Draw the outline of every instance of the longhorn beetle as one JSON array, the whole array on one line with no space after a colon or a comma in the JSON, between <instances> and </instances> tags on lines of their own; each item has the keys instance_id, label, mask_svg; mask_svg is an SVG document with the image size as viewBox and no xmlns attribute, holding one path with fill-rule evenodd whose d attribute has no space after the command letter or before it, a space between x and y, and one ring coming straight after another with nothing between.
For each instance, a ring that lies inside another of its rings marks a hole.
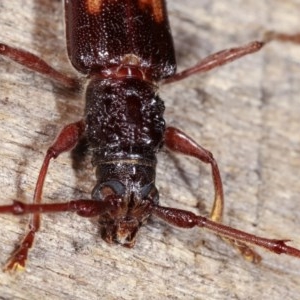
<instances>
[{"instance_id":1,"label":"longhorn beetle","mask_svg":"<svg viewBox=\"0 0 300 300\"><path fill-rule=\"evenodd\" d=\"M172 38L169 25L165 0L64 0L67 49L69 58L74 68L86 78L87 85L84 92L86 101L85 116L78 121L65 126L47 152L38 177L34 194L34 204L25 204L15 199L11 205L0 206L0 213L9 213L17 215L31 214L28 231L6 265L4 270L14 270L23 269L30 249L40 225L40 217L42 213L74 212L83 217L98 217L102 238L109 243L118 243L127 247L134 246L139 229L152 214L168 223L182 228L203 227L217 234L237 248L245 258L253 262L260 262L260 256L246 244L261 246L278 254L283 253L300 258L300 250L287 245L285 240L279 240L263 238L221 224L222 220L224 201L222 183L217 163L212 154L179 129L166 126L163 118L164 104L158 94L158 84L170 84L197 73L205 72L251 53L259 51L267 41L275 39L299 41L299 35L287 36L269 32L263 42L254 41L246 45L221 51L207 57L194 66L180 73L176 73L176 64ZM211 166L215 194L213 207L209 218L196 215L186 210L160 206L158 190L155 185L156 154L163 146L172 151L191 156ZM78 199L60 203L42 204L42 193L45 179L50 161L61 154L74 148L83 136L92 152L92 163L96 170L97 182L92 192L91 199ZM64 74L54 69L39 57L26 51L0 43L0 54L17 62L32 70L48 77L68 89L75 90L83 89L80 80Z\"/></svg>"}]
</instances>

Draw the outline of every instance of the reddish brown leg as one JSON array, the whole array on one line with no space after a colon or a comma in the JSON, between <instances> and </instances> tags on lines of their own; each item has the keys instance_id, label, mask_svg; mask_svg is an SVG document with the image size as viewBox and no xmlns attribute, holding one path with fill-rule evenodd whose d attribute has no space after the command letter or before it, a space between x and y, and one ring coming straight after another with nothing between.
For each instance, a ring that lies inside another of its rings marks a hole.
<instances>
[{"instance_id":1,"label":"reddish brown leg","mask_svg":"<svg viewBox=\"0 0 300 300\"><path fill-rule=\"evenodd\" d=\"M286 42L290 42L298 44L300 44L300 33L293 34L291 35L278 32L271 31L267 31L264 37L264 41L267 43L268 42L278 40L276 41Z\"/></svg>"},{"instance_id":2,"label":"reddish brown leg","mask_svg":"<svg viewBox=\"0 0 300 300\"><path fill-rule=\"evenodd\" d=\"M85 126L84 121L80 121L75 123L70 124L65 127L58 136L56 140L53 144L48 150L43 162L36 185L34 196L33 200L35 204L40 204L41 200L43 187L49 164L51 159L55 158L63 152L71 150L76 144L84 132ZM11 257L5 266L4 270L9 270L13 271L23 269L28 255L28 251L32 246L34 239L35 233L39 230L40 224L40 214L36 212L32 216L29 222L28 231L21 243Z\"/></svg>"},{"instance_id":3,"label":"reddish brown leg","mask_svg":"<svg viewBox=\"0 0 300 300\"><path fill-rule=\"evenodd\" d=\"M23 50L11 47L5 44L0 43L0 55L5 56L18 63L26 67L27 68L46 76L57 82L63 86L69 88L77 90L81 87L78 79L70 77L66 75L59 72L50 66L43 60L37 56L33 54Z\"/></svg>"},{"instance_id":4,"label":"reddish brown leg","mask_svg":"<svg viewBox=\"0 0 300 300\"><path fill-rule=\"evenodd\" d=\"M2 206L0 206L0 213L6 214L21 215L36 213L47 213L70 212L74 212L83 217L91 217L100 216L108 212L113 216L118 214L121 207L122 202L122 198L118 197L115 195L109 195L103 201L86 199L71 200L67 202L61 203L42 204L42 203L27 204L16 200L13 201L13 204Z\"/></svg>"},{"instance_id":5,"label":"reddish brown leg","mask_svg":"<svg viewBox=\"0 0 300 300\"><path fill-rule=\"evenodd\" d=\"M214 222L222 222L222 219L224 207L224 200L222 182L220 174L217 163L213 157L212 153L211 153L199 145L189 137L181 131L173 127L167 127L165 134L165 144L170 150L194 157L200 160L205 163L209 163L211 166L215 193L213 206L210 217ZM228 239L224 235L222 236L227 242L229 241L234 247L238 249L245 259L249 260L255 263L259 262L261 259L259 255L253 250L243 243L238 239L234 240Z\"/></svg>"},{"instance_id":6,"label":"reddish brown leg","mask_svg":"<svg viewBox=\"0 0 300 300\"><path fill-rule=\"evenodd\" d=\"M186 155L195 157L203 162L211 165L215 193L214 198L214 202L210 217L213 221L218 222L222 222L223 213L224 207L224 199L222 182L220 174L217 163L213 157L212 153L203 148L190 138L181 131L173 127L167 127L165 134L165 144L170 150L181 153Z\"/></svg>"},{"instance_id":7,"label":"reddish brown leg","mask_svg":"<svg viewBox=\"0 0 300 300\"><path fill-rule=\"evenodd\" d=\"M260 50L264 46L263 42L254 41L246 45L239 47L224 50L213 54L200 61L199 63L192 67L176 74L173 76L163 81L164 84L168 83L172 83L181 80L190 76L194 74L203 73L215 68L221 66L244 56L248 54L256 52Z\"/></svg>"},{"instance_id":8,"label":"reddish brown leg","mask_svg":"<svg viewBox=\"0 0 300 300\"><path fill-rule=\"evenodd\" d=\"M250 43L246 45L234 48L226 49L210 55L202 60L196 65L176 74L171 77L164 80L161 82L164 84L172 83L186 78L192 75L206 72L215 68L221 66L238 59L244 56L258 51L266 44L271 41L276 40L286 42L300 43L300 32L292 35L270 31L266 33L262 42L256 41Z\"/></svg>"},{"instance_id":9,"label":"reddish brown leg","mask_svg":"<svg viewBox=\"0 0 300 300\"><path fill-rule=\"evenodd\" d=\"M206 218L201 216L197 216L190 212L182 210L166 207L156 206L152 208L152 213L158 217L175 226L183 228L191 228L196 226L205 228L225 238L225 239L237 241L242 244L245 242L262 247L268 250L278 254L285 254L296 257L300 258L300 250L289 246L285 244L288 240L282 240L268 239L259 237L212 221Z\"/></svg>"}]
</instances>

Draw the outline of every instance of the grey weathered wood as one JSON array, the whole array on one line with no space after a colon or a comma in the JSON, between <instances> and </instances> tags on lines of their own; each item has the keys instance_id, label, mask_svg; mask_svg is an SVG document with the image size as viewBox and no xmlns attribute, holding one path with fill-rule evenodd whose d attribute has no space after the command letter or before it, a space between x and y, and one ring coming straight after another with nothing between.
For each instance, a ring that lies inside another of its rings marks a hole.
<instances>
[{"instance_id":1,"label":"grey weathered wood","mask_svg":"<svg viewBox=\"0 0 300 300\"><path fill-rule=\"evenodd\" d=\"M184 130L203 145L212 151L219 162L224 182L226 198L225 223L253 233L268 237L293 239L293 246L300 246L300 117L300 47L292 44L280 44L274 42L260 52L202 76L196 76L176 84L163 87L161 94L166 104L166 118L169 123ZM94 223L70 214L44 216L42 229L32 250L26 271L15 276L0 272L0 298L7 299L249 299L300 299L300 260L284 256L278 256L259 250L265 260L258 266L245 262L229 247L210 234L197 229L185 231L172 228L154 219L141 231L136 248L130 249L108 245L99 238ZM35 182L45 151L63 124L80 119L85 102L56 88L49 81L15 64L0 58L0 75L0 177L1 203L10 203L12 199L31 201ZM208 54L228 47L242 44L260 37L265 30L275 29L291 33L299 30L300 2L296 0L276 1L239 1L171 0L168 4L180 69L190 66ZM0 40L36 53L61 70L72 71L66 59L60 1L34 0L0 0ZM211 206L212 193L209 168L189 159L162 153L159 157L157 182L161 193L161 202L165 205L196 211L200 203L202 213L208 213ZM72 170L70 157L65 153L51 165L44 195L45 202L76 198L90 194L94 179L92 169L77 173ZM0 262L2 266L24 232L27 219L1 215Z\"/></svg>"}]
</instances>

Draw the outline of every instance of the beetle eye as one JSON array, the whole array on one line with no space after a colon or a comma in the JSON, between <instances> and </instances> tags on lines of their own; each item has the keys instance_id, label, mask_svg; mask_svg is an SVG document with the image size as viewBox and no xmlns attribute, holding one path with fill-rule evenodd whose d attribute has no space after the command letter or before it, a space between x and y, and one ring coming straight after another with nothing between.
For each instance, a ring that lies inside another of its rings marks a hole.
<instances>
[{"instance_id":1,"label":"beetle eye","mask_svg":"<svg viewBox=\"0 0 300 300\"><path fill-rule=\"evenodd\" d=\"M96 185L92 192L92 199L99 200L104 200L107 196L112 195L122 196L125 192L125 187L121 182L114 180L110 180L112 181L103 182L99 184Z\"/></svg>"},{"instance_id":2,"label":"beetle eye","mask_svg":"<svg viewBox=\"0 0 300 300\"><path fill-rule=\"evenodd\" d=\"M157 189L155 185L152 183L149 184L143 187L141 191L141 195L142 199L148 199L154 202L154 203L158 203L159 198L159 194Z\"/></svg>"}]
</instances>

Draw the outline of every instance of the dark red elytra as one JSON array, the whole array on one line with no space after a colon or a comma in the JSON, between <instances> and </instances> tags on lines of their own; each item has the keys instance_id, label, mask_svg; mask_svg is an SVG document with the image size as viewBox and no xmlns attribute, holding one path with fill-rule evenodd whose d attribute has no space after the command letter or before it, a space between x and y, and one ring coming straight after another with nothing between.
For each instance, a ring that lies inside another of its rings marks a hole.
<instances>
[{"instance_id":1,"label":"dark red elytra","mask_svg":"<svg viewBox=\"0 0 300 300\"><path fill-rule=\"evenodd\" d=\"M140 69L149 80L158 81L174 74L176 67L174 48L166 11L166 6L164 1L147 1L143 0L135 1L111 1L107 0L99 1L88 1L74 0L65 2L66 35L68 52L72 65L80 72L85 74L100 73L104 76L108 73L108 69L117 68L122 65L138 65Z\"/></svg>"},{"instance_id":2,"label":"dark red elytra","mask_svg":"<svg viewBox=\"0 0 300 300\"><path fill-rule=\"evenodd\" d=\"M266 43L274 39L299 43L300 35L288 35L270 32L265 37L264 42L253 42L246 45L221 51L207 57L194 66L177 74L175 56L165 1L157 0L65 0L66 37L68 54L72 65L85 79L70 77L54 69L39 57L25 51L0 43L0 54L13 60L32 70L48 77L66 88L74 90L82 89L82 81L86 81L85 90L86 108L84 117L80 120L64 127L56 140L48 150L39 174L34 195L34 204L25 204L15 199L11 205L0 206L0 213L9 213L17 215L32 214L26 235L5 266L5 270L13 271L24 268L28 254L40 225L40 214L72 211L83 217L98 217L102 236L104 240L110 243L118 243L128 247L134 246L138 230L152 214L168 223L182 228L201 227L207 228L231 243L247 259L253 262L260 262L260 256L245 243L256 245L277 253L283 253L300 258L300 251L287 245L285 240L277 240L258 237L221 224L224 204L222 183L217 163L210 152L202 147L180 130L173 127L166 127L163 117L164 105L158 94L158 85L175 82L197 73L205 72L253 52L259 51ZM209 218L198 216L190 212L160 205L158 191L155 185L156 154L163 147L193 157L211 166L215 193L214 204ZM80 199L62 203L42 204L42 192L50 160L75 147L83 137L92 153L92 162L96 169L97 182L92 192L91 199Z\"/></svg>"}]
</instances>

